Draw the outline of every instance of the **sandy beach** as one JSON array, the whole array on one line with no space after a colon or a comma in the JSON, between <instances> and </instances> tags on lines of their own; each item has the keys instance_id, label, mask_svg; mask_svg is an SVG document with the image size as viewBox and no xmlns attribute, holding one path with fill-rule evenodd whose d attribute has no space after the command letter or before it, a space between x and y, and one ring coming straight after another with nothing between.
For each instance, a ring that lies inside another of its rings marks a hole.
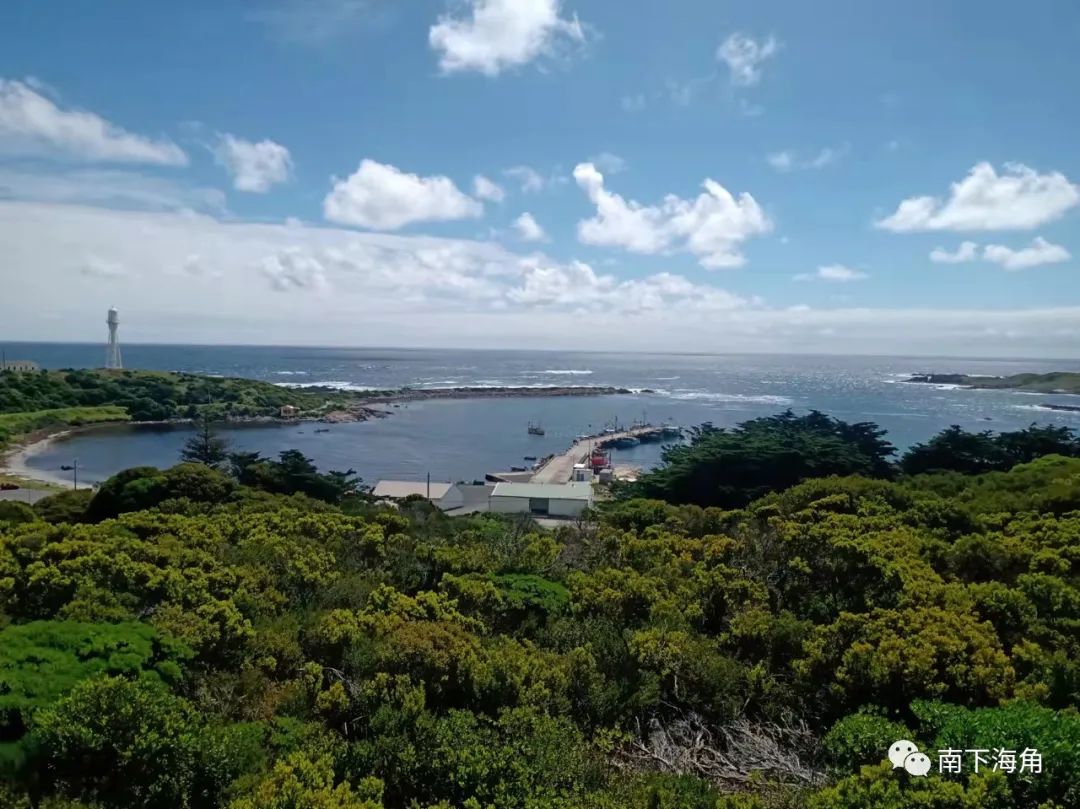
<instances>
[{"instance_id":1,"label":"sandy beach","mask_svg":"<svg viewBox=\"0 0 1080 809\"><path fill-rule=\"evenodd\" d=\"M54 441L79 431L78 427L63 430L27 440L12 447L0 457L0 474L35 482L68 488L72 485L71 477L59 472L55 473L30 467L26 462L29 457L43 451Z\"/></svg>"}]
</instances>

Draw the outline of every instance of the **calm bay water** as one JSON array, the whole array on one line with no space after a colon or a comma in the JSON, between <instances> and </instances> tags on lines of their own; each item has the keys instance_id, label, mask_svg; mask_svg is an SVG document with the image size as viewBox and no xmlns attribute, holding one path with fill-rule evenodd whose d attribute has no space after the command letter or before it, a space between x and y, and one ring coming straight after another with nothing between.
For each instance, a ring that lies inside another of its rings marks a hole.
<instances>
[{"instance_id":1,"label":"calm bay water","mask_svg":"<svg viewBox=\"0 0 1080 809\"><path fill-rule=\"evenodd\" d=\"M430 472L433 480L474 480L489 472L527 463L522 458L562 451L577 434L595 430L616 419L622 424L643 418L655 423L669 421L686 426L708 421L722 427L789 408L801 413L813 408L849 421L874 421L889 431L892 442L903 449L954 423L969 429L1017 430L1034 421L1080 427L1080 414L1039 410L1039 403L1080 404L1080 397L964 390L899 382L913 372L952 372L994 374L1080 370L1080 361L749 355L688 355L550 352L132 345L123 347L126 367L250 377L280 384L326 384L348 388L493 386L612 385L643 391L629 396L420 402L389 409L389 418L331 427L328 433L314 433L316 424L222 429L221 433L235 448L271 454L293 447L312 457L322 468L353 468L369 483L382 478L418 479ZM124 468L137 465L171 466L190 433L188 429L118 428L89 433L59 441L28 460L31 467L53 473L78 457L81 480L99 481ZM101 366L104 354L101 346L74 344L7 344L7 356L35 360L49 368ZM645 445L615 453L615 462L648 466L659 460L660 447ZM526 435L528 421L542 421L546 436Z\"/></svg>"}]
</instances>

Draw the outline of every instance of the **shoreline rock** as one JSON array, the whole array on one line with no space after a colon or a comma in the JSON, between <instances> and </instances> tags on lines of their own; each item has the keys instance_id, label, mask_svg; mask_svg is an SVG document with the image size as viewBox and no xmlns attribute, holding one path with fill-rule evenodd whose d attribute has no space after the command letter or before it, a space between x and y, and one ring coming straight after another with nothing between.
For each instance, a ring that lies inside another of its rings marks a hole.
<instances>
[{"instance_id":1,"label":"shoreline rock","mask_svg":"<svg viewBox=\"0 0 1080 809\"><path fill-rule=\"evenodd\" d=\"M1066 405L1051 403L1039 403L1036 407L1053 411L1074 412L1080 412L1080 406Z\"/></svg>"},{"instance_id":2,"label":"shoreline rock","mask_svg":"<svg viewBox=\"0 0 1080 809\"><path fill-rule=\"evenodd\" d=\"M948 385L970 389L985 390L1020 391L1028 393L1080 395L1080 372L1053 372L1043 374L1025 373L1008 376L990 376L949 373L924 373L911 375L903 382L921 384Z\"/></svg>"}]
</instances>

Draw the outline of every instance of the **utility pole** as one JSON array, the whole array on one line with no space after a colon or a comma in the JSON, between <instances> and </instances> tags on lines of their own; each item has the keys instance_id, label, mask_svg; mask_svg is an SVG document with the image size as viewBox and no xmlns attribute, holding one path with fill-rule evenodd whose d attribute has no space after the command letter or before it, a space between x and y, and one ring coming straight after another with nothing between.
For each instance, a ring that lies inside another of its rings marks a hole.
<instances>
[{"instance_id":1,"label":"utility pole","mask_svg":"<svg viewBox=\"0 0 1080 809\"><path fill-rule=\"evenodd\" d=\"M426 496L430 501L430 486L431 478L430 471L428 471L426 481Z\"/></svg>"},{"instance_id":2,"label":"utility pole","mask_svg":"<svg viewBox=\"0 0 1080 809\"><path fill-rule=\"evenodd\" d=\"M78 458L75 458L73 462L73 489L77 491Z\"/></svg>"}]
</instances>

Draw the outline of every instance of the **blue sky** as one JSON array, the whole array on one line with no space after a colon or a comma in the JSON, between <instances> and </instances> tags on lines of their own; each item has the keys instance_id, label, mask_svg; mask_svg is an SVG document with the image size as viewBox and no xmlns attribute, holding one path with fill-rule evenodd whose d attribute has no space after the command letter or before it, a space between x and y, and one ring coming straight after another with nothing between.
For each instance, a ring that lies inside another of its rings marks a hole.
<instances>
[{"instance_id":1,"label":"blue sky","mask_svg":"<svg viewBox=\"0 0 1080 809\"><path fill-rule=\"evenodd\" d=\"M9 338L98 339L97 309L120 305L129 340L332 344L485 345L498 333L499 346L1080 356L1079 148L1080 8L1070 2L709 2L629 4L594 0L342 0L80 4L8 0L0 9L0 269L9 292L0 302Z\"/></svg>"}]
</instances>

